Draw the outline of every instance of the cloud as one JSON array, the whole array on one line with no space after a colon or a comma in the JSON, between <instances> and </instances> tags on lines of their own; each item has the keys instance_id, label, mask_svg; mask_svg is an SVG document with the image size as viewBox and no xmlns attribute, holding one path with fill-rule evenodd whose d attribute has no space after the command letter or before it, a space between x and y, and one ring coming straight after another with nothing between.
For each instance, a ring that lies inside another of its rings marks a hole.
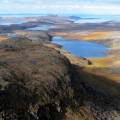
<instances>
[{"instance_id":1,"label":"cloud","mask_svg":"<svg viewBox=\"0 0 120 120\"><path fill-rule=\"evenodd\" d=\"M0 0L0 13L15 12L25 12L30 13L37 12L38 13L47 12L45 13L49 12L53 13L58 12L67 12L72 13L70 12L79 13L92 13L96 14L100 13L101 14L103 13L120 14L120 4L116 4L116 3L120 3L119 0L105 0L101 2L101 0Z\"/></svg>"}]
</instances>

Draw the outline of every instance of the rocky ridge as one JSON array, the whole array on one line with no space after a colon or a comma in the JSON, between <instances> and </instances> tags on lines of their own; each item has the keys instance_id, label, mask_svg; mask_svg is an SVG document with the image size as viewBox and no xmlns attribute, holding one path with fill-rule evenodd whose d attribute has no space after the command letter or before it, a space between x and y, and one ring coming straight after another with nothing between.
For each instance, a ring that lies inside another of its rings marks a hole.
<instances>
[{"instance_id":1,"label":"rocky ridge","mask_svg":"<svg viewBox=\"0 0 120 120\"><path fill-rule=\"evenodd\" d=\"M7 40L1 43L0 48L0 104L0 117L1 119L10 120L14 120L12 119L19 120L38 120L36 119L45 120L49 119L53 120L58 119L56 120L63 119L65 116L65 110L68 104L63 102L66 100L69 101L74 104L75 104L74 100L80 104L82 100L83 90L79 81L77 77L74 76L75 72L72 69L72 67L68 59L57 51L51 48L43 46L40 42L31 42L31 40L26 38L15 38L13 39ZM78 94L74 93L74 89L75 90L82 93L78 95ZM75 80L79 86L74 85ZM77 97L77 96L81 96L82 97Z\"/></svg>"},{"instance_id":2,"label":"rocky ridge","mask_svg":"<svg viewBox=\"0 0 120 120\"><path fill-rule=\"evenodd\" d=\"M81 120L79 119L87 120L85 119L92 120L92 119L99 120L120 120L120 99L109 95L106 91L101 88L92 85L82 81L76 69L77 66L71 65L70 61L64 56L60 54L60 52L48 47L44 47L43 43L49 43L50 39L49 35L43 32L37 31L16 31L16 35L17 34L23 37L19 38L12 38L8 40L2 41L0 44L0 105L0 119L9 120L42 120ZM49 21L46 23L42 22L47 18L41 20L37 19L41 22L33 22L25 23L21 25L12 25L8 27L4 26L0 27L1 33L10 31L18 29L24 29L28 27L34 27L41 23L48 24ZM103 23L97 26L96 24L84 25L76 25L69 29L70 31L75 30L79 30L83 31L83 27L85 30L92 29L98 29L101 25L101 28L108 27L112 23L107 23L105 27ZM90 116L88 110L85 114L89 115L86 118L84 112L80 112L81 107L85 106L90 112ZM87 64L91 63L87 60L81 57L82 63ZM110 27L117 29L120 27L115 27L119 24L115 24L115 26ZM68 110L73 112L71 114L67 114ZM56 17L54 14L51 18L52 19ZM75 112L77 117L76 119L74 116ZM66 24L65 31L67 30L66 26L70 26ZM53 31L59 30L61 29L54 29ZM49 23L52 24L53 21ZM107 44L111 42L106 42ZM55 23L58 24L58 22Z\"/></svg>"},{"instance_id":3,"label":"rocky ridge","mask_svg":"<svg viewBox=\"0 0 120 120\"><path fill-rule=\"evenodd\" d=\"M108 119L111 120L119 119L120 115L118 111L120 111L120 103L119 99L115 99L108 94L105 90L81 81L80 77L76 70L75 66L71 65L70 61L64 56L60 54L60 52L48 47L46 47L39 41L34 42L27 38L13 38L8 40L1 42L0 47L0 118L7 120L32 120L66 120L71 118L77 120L81 119L85 120L85 116L80 114L79 109L83 106L85 106L92 111L91 112L92 117L88 114L87 118L91 120L93 119L100 120ZM71 115L67 114L68 105L72 111L76 111L78 115L76 119L75 119L73 114Z\"/></svg>"},{"instance_id":4,"label":"rocky ridge","mask_svg":"<svg viewBox=\"0 0 120 120\"><path fill-rule=\"evenodd\" d=\"M42 42L40 43L50 42L51 40L51 36L44 32L40 31L31 31L27 30L29 31L25 30L18 30L14 31L15 34L21 37L24 37L32 40L32 42Z\"/></svg>"}]
</instances>

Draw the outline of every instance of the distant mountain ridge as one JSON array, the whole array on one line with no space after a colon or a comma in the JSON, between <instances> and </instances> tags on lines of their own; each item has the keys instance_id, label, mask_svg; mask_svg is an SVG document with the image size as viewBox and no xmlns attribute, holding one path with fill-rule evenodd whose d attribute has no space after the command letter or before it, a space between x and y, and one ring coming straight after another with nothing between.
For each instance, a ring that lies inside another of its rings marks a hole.
<instances>
[{"instance_id":1,"label":"distant mountain ridge","mask_svg":"<svg viewBox=\"0 0 120 120\"><path fill-rule=\"evenodd\" d=\"M69 18L77 20L81 19L81 17L76 16L72 15L74 16L70 16Z\"/></svg>"}]
</instances>

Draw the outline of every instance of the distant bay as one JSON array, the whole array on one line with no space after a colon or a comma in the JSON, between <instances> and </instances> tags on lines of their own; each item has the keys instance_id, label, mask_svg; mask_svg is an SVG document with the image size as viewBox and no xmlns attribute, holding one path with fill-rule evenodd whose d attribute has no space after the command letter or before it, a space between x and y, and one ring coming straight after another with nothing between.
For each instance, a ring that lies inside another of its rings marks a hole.
<instances>
[{"instance_id":1,"label":"distant bay","mask_svg":"<svg viewBox=\"0 0 120 120\"><path fill-rule=\"evenodd\" d=\"M63 16L67 17L74 16L82 18L78 20L75 20L75 23L95 23L99 22L114 21L120 21L120 15L97 15L93 14L95 15L89 14L58 14L58 16ZM48 15L50 14L0 14L0 17L6 18L7 17L19 17L17 18L24 17L39 17Z\"/></svg>"}]
</instances>

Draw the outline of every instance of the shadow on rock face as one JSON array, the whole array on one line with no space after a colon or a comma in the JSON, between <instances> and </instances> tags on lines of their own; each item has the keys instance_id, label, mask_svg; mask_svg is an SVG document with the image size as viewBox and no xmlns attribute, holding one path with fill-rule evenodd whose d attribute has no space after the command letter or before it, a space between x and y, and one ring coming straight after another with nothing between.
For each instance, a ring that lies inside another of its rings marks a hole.
<instances>
[{"instance_id":1,"label":"shadow on rock face","mask_svg":"<svg viewBox=\"0 0 120 120\"><path fill-rule=\"evenodd\" d=\"M73 111L78 117L76 120L78 120L84 116L80 111L80 107L85 105L84 101L87 100L86 105L88 109L90 109L94 118L102 118L105 117L106 119L110 117L114 119L114 115L110 116L110 112L107 110L109 109L113 111L119 108L119 100L112 97L102 89L92 85L85 82L81 79L83 75L88 75L85 71L80 76L77 69L81 70L84 68L78 68L78 66L72 65L68 59L57 51L51 48L46 47L38 42L33 42L28 39L21 38L17 39L14 39L1 44L0 53L0 119L11 120L15 119L20 120L61 120L69 118L73 119ZM98 77L104 80L105 78L98 76L92 76L96 78ZM69 111L67 110L72 111L70 115L65 113ZM8 45L9 50L6 50L6 45ZM101 114L97 117L97 111ZM102 113L99 111L103 109L105 110ZM17 49L18 50L12 50L10 49ZM98 102L100 104L94 104ZM91 105L90 100L92 103Z\"/></svg>"},{"instance_id":2,"label":"shadow on rock face","mask_svg":"<svg viewBox=\"0 0 120 120\"><path fill-rule=\"evenodd\" d=\"M79 87L76 87L74 80L78 81L77 75L72 68L70 62L66 57L62 55L57 51L51 48L43 46L42 44L34 43L28 39L20 38L16 38L18 39L13 39L5 42L1 45L3 45L0 50L2 51L0 59L0 83L1 87L0 92L0 113L3 119L12 119L14 118L19 120L20 119L27 120L32 119L49 120L60 120L65 117L66 109L67 106L70 106L70 103L73 104L75 103L70 99L77 99L76 92L75 94L74 90L77 90L81 92L81 96L83 93L82 89L80 86L81 83L77 83ZM70 101L65 103L64 102L64 101Z\"/></svg>"}]
</instances>

